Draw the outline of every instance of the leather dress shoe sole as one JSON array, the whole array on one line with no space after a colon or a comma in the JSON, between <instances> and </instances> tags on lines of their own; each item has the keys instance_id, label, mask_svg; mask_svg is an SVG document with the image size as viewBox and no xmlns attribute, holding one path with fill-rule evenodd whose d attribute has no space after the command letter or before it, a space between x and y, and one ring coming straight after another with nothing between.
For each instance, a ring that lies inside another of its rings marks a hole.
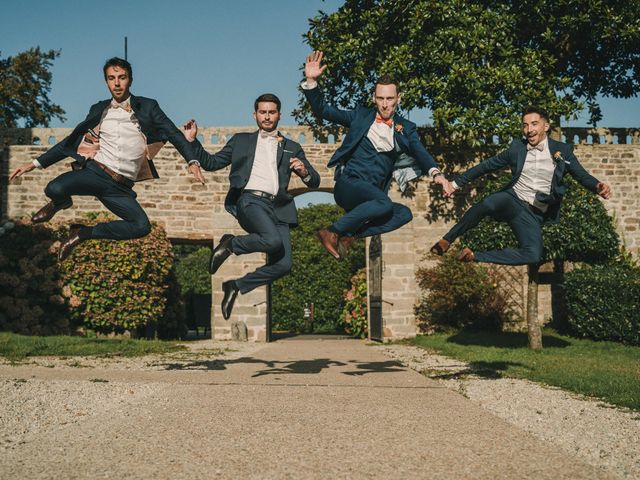
<instances>
[{"instance_id":1,"label":"leather dress shoe sole","mask_svg":"<svg viewBox=\"0 0 640 480\"><path fill-rule=\"evenodd\" d=\"M435 255L441 256L449 250L450 244L447 240L443 239L441 239L435 244L431 247L430 252Z\"/></svg>"},{"instance_id":2,"label":"leather dress shoe sole","mask_svg":"<svg viewBox=\"0 0 640 480\"><path fill-rule=\"evenodd\" d=\"M231 242L235 236L231 234L224 234L221 238L219 243L213 251L210 258L209 267L209 272L211 275L215 274L220 267L224 262L232 253L231 248Z\"/></svg>"},{"instance_id":3,"label":"leather dress shoe sole","mask_svg":"<svg viewBox=\"0 0 640 480\"><path fill-rule=\"evenodd\" d=\"M239 291L235 285L230 281L226 281L228 282L223 282L222 287L224 292L224 296L221 305L222 314L224 319L227 320L229 319L233 308L234 303Z\"/></svg>"},{"instance_id":4,"label":"leather dress shoe sole","mask_svg":"<svg viewBox=\"0 0 640 480\"><path fill-rule=\"evenodd\" d=\"M62 262L69 257L74 249L78 245L83 241L80 237L79 233L82 225L71 226L68 237L65 241L61 243L60 248L58 254L58 258L60 262Z\"/></svg>"}]
</instances>

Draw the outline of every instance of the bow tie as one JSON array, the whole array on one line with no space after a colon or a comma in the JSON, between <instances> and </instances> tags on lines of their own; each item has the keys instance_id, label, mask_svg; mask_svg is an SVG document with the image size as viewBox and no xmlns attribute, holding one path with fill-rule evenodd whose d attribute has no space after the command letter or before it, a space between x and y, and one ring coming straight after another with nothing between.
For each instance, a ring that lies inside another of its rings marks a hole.
<instances>
[{"instance_id":1,"label":"bow tie","mask_svg":"<svg viewBox=\"0 0 640 480\"><path fill-rule=\"evenodd\" d=\"M536 150L541 152L544 151L544 146L542 142L534 146L527 144L527 151Z\"/></svg>"},{"instance_id":2,"label":"bow tie","mask_svg":"<svg viewBox=\"0 0 640 480\"><path fill-rule=\"evenodd\" d=\"M386 120L381 117L380 114L376 114L375 121L377 123L383 123L390 127L393 125L393 120L392 118L386 119Z\"/></svg>"},{"instance_id":3,"label":"bow tie","mask_svg":"<svg viewBox=\"0 0 640 480\"><path fill-rule=\"evenodd\" d=\"M133 110L128 102L119 103L114 100L112 100L110 107L115 109L120 108L130 113Z\"/></svg>"},{"instance_id":4,"label":"bow tie","mask_svg":"<svg viewBox=\"0 0 640 480\"><path fill-rule=\"evenodd\" d=\"M278 135L278 134L277 130L272 130L274 131L269 132L262 130L260 130L260 137L264 139L270 138L274 138L275 139Z\"/></svg>"}]
</instances>

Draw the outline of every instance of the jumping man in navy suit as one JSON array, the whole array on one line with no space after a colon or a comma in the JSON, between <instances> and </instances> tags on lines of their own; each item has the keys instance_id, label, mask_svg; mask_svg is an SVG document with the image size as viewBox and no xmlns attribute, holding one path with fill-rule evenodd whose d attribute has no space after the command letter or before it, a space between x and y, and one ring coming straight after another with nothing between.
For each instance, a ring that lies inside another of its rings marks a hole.
<instances>
[{"instance_id":1,"label":"jumping man in navy suit","mask_svg":"<svg viewBox=\"0 0 640 480\"><path fill-rule=\"evenodd\" d=\"M85 120L76 126L71 134L38 158L17 168L10 176L11 180L36 168L46 168L67 157L75 159L73 171L62 174L50 182L45 189L45 194L52 200L32 217L33 224L49 221L58 211L72 206L72 196L79 195L94 196L122 220L101 223L91 227L76 225L72 226L68 238L62 242L59 252L60 262L68 257L77 245L86 239L113 239L122 240L142 237L149 233L150 225L147 215L137 201L133 188L134 182L159 177L151 160L168 139L186 160L193 160L192 146L160 108L156 100L132 95L129 90L133 80L131 65L125 60L115 57L107 60L103 68L104 77L112 98L98 102L91 107Z\"/></svg>"},{"instance_id":2,"label":"jumping man in navy suit","mask_svg":"<svg viewBox=\"0 0 640 480\"><path fill-rule=\"evenodd\" d=\"M318 236L326 250L337 259L344 258L352 240L357 237L366 237L396 230L413 219L409 207L391 201L387 194L394 168L402 157L412 157L419 167L419 174L428 173L435 182L444 185L449 183L440 172L434 160L421 143L416 131L416 125L396 113L399 100L398 84L390 77L381 77L375 86L374 97L375 108L361 106L352 110L342 110L325 103L316 81L327 66L321 66L323 52L313 52L307 59L305 66L306 81L301 86L314 114L322 118L349 128L341 146L336 151L328 163L328 167L336 167L334 194L335 202L348 213L331 225L318 231Z\"/></svg>"},{"instance_id":3,"label":"jumping man in navy suit","mask_svg":"<svg viewBox=\"0 0 640 480\"><path fill-rule=\"evenodd\" d=\"M568 173L587 189L608 200L612 192L608 185L597 180L586 171L575 156L570 145L550 139L547 135L550 126L548 112L536 107L528 107L522 115L523 138L514 140L508 149L482 162L459 176L445 188L445 195L449 196L456 190L485 174L507 167L511 170L512 178L500 191L490 195L469 209L455 226L430 249L435 255L443 255L457 238L476 226L484 217L489 216L499 221L508 223L518 240L519 247L483 252L473 252L467 246L460 252L459 260L468 262L472 261L511 265L535 264L541 261L543 254L543 247L541 227L543 223L554 223L558 221L561 203L566 190L563 177Z\"/></svg>"},{"instance_id":4,"label":"jumping man in navy suit","mask_svg":"<svg viewBox=\"0 0 640 480\"><path fill-rule=\"evenodd\" d=\"M254 115L259 131L235 134L217 154L208 154L197 139L197 126L193 120L184 126L184 134L195 147L196 161L190 162L189 170L204 182L199 166L209 171L218 170L231 165L229 176L230 188L225 200L225 209L238 219L240 226L249 234L240 236L224 234L213 252L210 263L210 274L215 273L231 253L239 255L257 252L268 253L268 263L241 278L226 281L222 284L224 295L221 307L224 319L229 319L237 293L245 294L258 287L272 282L288 274L292 267L290 228L297 226L297 213L293 198L287 191L292 171L309 187L316 188L320 183L320 176L307 160L300 144L282 136L277 129L280 116L281 103L277 96L263 93L254 103Z\"/></svg>"}]
</instances>

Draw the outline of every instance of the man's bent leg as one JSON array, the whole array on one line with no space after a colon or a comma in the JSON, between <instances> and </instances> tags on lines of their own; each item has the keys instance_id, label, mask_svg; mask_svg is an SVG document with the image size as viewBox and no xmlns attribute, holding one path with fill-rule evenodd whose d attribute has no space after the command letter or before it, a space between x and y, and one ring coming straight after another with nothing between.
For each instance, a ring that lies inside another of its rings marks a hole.
<instances>
[{"instance_id":1,"label":"man's bent leg","mask_svg":"<svg viewBox=\"0 0 640 480\"><path fill-rule=\"evenodd\" d=\"M239 279L234 281L243 295L260 286L272 283L274 281L285 276L291 271L292 265L292 251L289 224L278 223L277 228L281 243L281 247L279 251L268 254L268 263L252 272Z\"/></svg>"},{"instance_id":2,"label":"man's bent leg","mask_svg":"<svg viewBox=\"0 0 640 480\"><path fill-rule=\"evenodd\" d=\"M392 205L393 210L391 215L384 218L378 218L366 224L365 226L355 233L356 237L361 238L386 233L398 229L412 220L413 216L411 210L403 204L393 202Z\"/></svg>"},{"instance_id":3,"label":"man's bent leg","mask_svg":"<svg viewBox=\"0 0 640 480\"><path fill-rule=\"evenodd\" d=\"M122 219L98 224L92 228L90 238L95 239L105 239L124 240L138 238L145 236L150 232L151 226L148 217L136 199L136 193L129 189L112 181L114 184L108 193L97 198L110 210L110 211Z\"/></svg>"},{"instance_id":4,"label":"man's bent leg","mask_svg":"<svg viewBox=\"0 0 640 480\"><path fill-rule=\"evenodd\" d=\"M277 226L278 221L276 217L271 201L245 193L240 198L237 205L237 209L238 213L237 217L241 227L248 233L247 235L237 236L231 241L231 250L237 255L258 252L264 252L270 254L278 252L282 246L282 241Z\"/></svg>"},{"instance_id":5,"label":"man's bent leg","mask_svg":"<svg viewBox=\"0 0 640 480\"><path fill-rule=\"evenodd\" d=\"M335 186L334 196L337 204L347 211L345 215L332 224L331 229L340 235L352 235L364 228L365 230L368 224L375 222L381 225L392 221L394 214L394 205L384 191L362 180L341 176ZM399 218L396 222L403 219Z\"/></svg>"}]
</instances>

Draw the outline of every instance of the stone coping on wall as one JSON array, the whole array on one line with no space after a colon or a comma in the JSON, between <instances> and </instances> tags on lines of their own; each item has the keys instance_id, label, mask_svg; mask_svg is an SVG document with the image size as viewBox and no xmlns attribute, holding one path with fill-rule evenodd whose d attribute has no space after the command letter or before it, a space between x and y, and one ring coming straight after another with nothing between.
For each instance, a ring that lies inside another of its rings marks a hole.
<instances>
[{"instance_id":1,"label":"stone coping on wall","mask_svg":"<svg viewBox=\"0 0 640 480\"><path fill-rule=\"evenodd\" d=\"M567 143L585 145L640 144L640 128L576 128L568 127L561 130L558 137ZM72 132L73 128L16 128L0 130L0 145L54 145ZM240 126L204 127L199 128L198 138L204 145L224 145L232 135L241 132L252 131L256 129L255 125ZM282 134L302 144L312 144L316 143L331 144L336 143L336 136L327 132L316 136L310 127L300 126L289 126L283 125L278 129ZM431 127L420 127L419 131L425 145L445 145L436 140L435 130ZM496 136L486 141L487 146L498 145L501 141ZM337 134L338 140L342 140L342 134Z\"/></svg>"}]
</instances>

